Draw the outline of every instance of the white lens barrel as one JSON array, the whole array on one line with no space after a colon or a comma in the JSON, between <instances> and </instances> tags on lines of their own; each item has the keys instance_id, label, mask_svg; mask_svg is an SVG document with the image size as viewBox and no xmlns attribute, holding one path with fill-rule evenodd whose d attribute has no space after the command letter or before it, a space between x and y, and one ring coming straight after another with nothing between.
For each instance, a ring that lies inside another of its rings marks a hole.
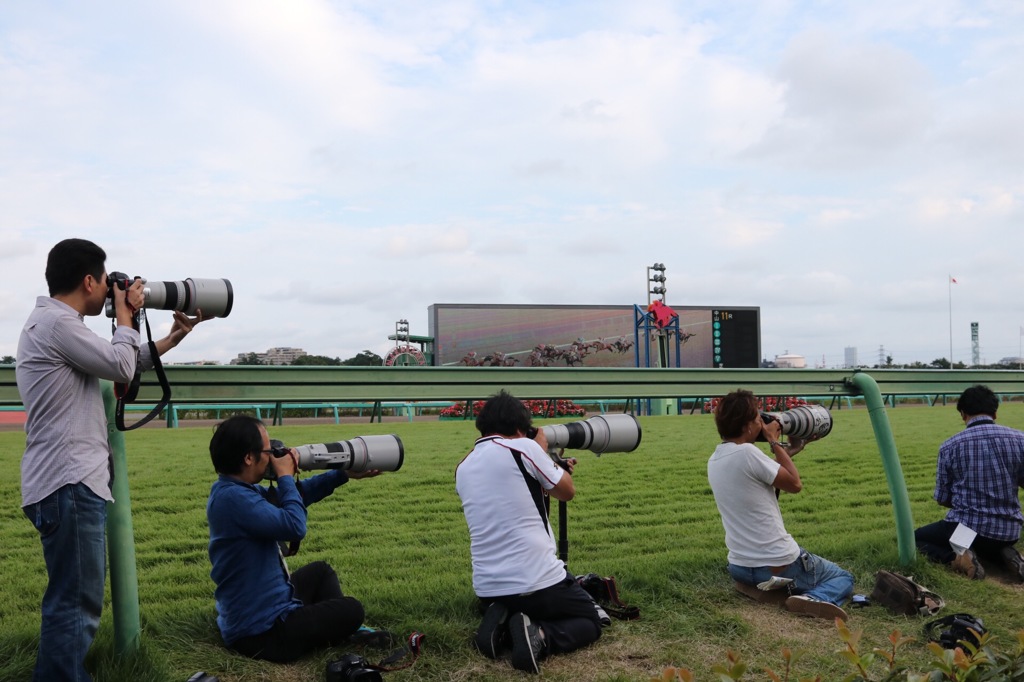
<instances>
[{"instance_id":1,"label":"white lens barrel","mask_svg":"<svg viewBox=\"0 0 1024 682\"><path fill-rule=\"evenodd\" d=\"M295 448L299 455L299 468L303 470L332 469L342 469L358 472L371 470L396 471L402 466L404 459L404 446L398 435L361 436L345 441L302 445Z\"/></svg>"},{"instance_id":2,"label":"white lens barrel","mask_svg":"<svg viewBox=\"0 0 1024 682\"><path fill-rule=\"evenodd\" d=\"M588 449L597 454L608 452L631 452L639 446L641 439L641 428L635 417L629 414L616 414L612 415L598 415L585 420L565 424L547 425L542 427L550 449Z\"/></svg>"},{"instance_id":3,"label":"white lens barrel","mask_svg":"<svg viewBox=\"0 0 1024 682\"><path fill-rule=\"evenodd\" d=\"M832 428L832 416L828 409L820 405L801 405L784 412L769 413L777 419L780 423L783 434L806 440L812 437L823 438L829 434Z\"/></svg>"}]
</instances>

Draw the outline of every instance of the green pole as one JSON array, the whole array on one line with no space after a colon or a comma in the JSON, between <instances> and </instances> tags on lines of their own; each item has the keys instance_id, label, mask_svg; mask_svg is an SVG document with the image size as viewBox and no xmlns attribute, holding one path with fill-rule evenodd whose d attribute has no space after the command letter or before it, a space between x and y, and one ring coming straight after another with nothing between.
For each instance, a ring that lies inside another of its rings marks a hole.
<instances>
[{"instance_id":1,"label":"green pole","mask_svg":"<svg viewBox=\"0 0 1024 682\"><path fill-rule=\"evenodd\" d=\"M124 433L115 429L115 399L112 382L102 381L102 390L108 425L108 438L112 453L113 469L113 479L112 492L115 502L109 505L106 525L115 639L115 650L120 654L134 653L139 647L141 634L137 573L127 469Z\"/></svg>"},{"instance_id":2,"label":"green pole","mask_svg":"<svg viewBox=\"0 0 1024 682\"><path fill-rule=\"evenodd\" d=\"M885 402L876 381L867 374L857 371L846 382L857 388L863 394L882 460L893 505L896 525L900 565L908 565L916 559L916 546L914 538L914 527L905 480L902 471L895 442L885 409Z\"/></svg>"}]
</instances>

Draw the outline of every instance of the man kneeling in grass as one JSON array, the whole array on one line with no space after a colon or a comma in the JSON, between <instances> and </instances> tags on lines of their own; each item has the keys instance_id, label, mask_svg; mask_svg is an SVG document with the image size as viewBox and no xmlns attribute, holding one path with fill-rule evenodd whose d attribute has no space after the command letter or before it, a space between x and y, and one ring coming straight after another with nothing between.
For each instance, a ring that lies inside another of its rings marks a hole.
<instances>
[{"instance_id":1,"label":"man kneeling in grass","mask_svg":"<svg viewBox=\"0 0 1024 682\"><path fill-rule=\"evenodd\" d=\"M758 589L759 585L782 584L791 594L785 601L786 610L815 617L848 619L841 607L852 593L853 579L851 574L838 566L801 548L784 527L776 491L799 493L803 484L791 457L803 449L805 442L791 437L789 445L781 442L781 425L777 420L766 424L762 420L757 400L750 391L736 390L722 399L715 413L716 427L723 440L708 461L708 477L723 523L728 554L728 570L740 591L755 598L765 593ZM768 458L754 443L763 434L775 459Z\"/></svg>"},{"instance_id":2,"label":"man kneeling in grass","mask_svg":"<svg viewBox=\"0 0 1024 682\"><path fill-rule=\"evenodd\" d=\"M481 437L456 469L456 486L470 533L474 591L488 606L475 638L477 648L488 658L498 658L507 640L511 640L510 662L516 669L537 674L540 660L549 653L566 653L595 642L601 635L601 622L593 599L583 590L556 555L555 543L548 521L544 495L568 502L576 494L571 474L576 459L565 459L569 470L562 469L547 455L547 441L543 431L531 427L531 411L518 399L503 390L486 402L475 421Z\"/></svg>"}]
</instances>

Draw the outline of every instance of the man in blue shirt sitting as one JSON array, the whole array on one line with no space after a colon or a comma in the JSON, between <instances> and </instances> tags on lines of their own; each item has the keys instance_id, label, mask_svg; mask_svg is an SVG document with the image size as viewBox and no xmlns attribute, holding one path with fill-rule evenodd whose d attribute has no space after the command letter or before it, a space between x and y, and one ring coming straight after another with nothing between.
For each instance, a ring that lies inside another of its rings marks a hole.
<instances>
[{"instance_id":1,"label":"man in blue shirt sitting","mask_svg":"<svg viewBox=\"0 0 1024 682\"><path fill-rule=\"evenodd\" d=\"M1024 560L1014 546L1024 524L1017 489L1024 486L1024 432L995 424L999 399L987 386L978 385L966 389L959 398L957 408L967 428L943 442L939 450L934 497L939 504L950 509L945 519L916 529L915 536L918 549L933 561L950 564L952 569L976 580L984 579L986 572L978 556L1005 566L1013 580L1024 583ZM958 555L949 543L954 532L960 524L977 533L969 547Z\"/></svg>"},{"instance_id":2,"label":"man in blue shirt sitting","mask_svg":"<svg viewBox=\"0 0 1024 682\"><path fill-rule=\"evenodd\" d=\"M212 487L207 506L211 576L216 584L217 622L225 644L245 656L277 662L292 662L315 648L340 644L359 629L365 613L360 601L343 595L336 572L326 563L319 560L290 573L279 544L302 540L306 533L306 506L324 498L351 478L371 477L381 473L375 470L358 473L332 470L297 483L297 455L293 449L282 457L273 457L269 437L262 421L240 414L219 424L210 443L210 454L219 477ZM276 490L258 485L270 467L278 480Z\"/></svg>"}]
</instances>

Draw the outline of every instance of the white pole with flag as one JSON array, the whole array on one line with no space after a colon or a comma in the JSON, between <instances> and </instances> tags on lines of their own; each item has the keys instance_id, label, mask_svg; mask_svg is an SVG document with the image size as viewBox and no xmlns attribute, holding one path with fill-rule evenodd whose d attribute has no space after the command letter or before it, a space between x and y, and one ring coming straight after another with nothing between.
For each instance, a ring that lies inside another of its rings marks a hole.
<instances>
[{"instance_id":1,"label":"white pole with flag","mask_svg":"<svg viewBox=\"0 0 1024 682\"><path fill-rule=\"evenodd\" d=\"M950 369L953 369L953 335L952 312L952 299L951 292L953 283L957 283L956 279L951 274L948 277L949 301L949 349L950 347L949 359Z\"/></svg>"}]
</instances>

